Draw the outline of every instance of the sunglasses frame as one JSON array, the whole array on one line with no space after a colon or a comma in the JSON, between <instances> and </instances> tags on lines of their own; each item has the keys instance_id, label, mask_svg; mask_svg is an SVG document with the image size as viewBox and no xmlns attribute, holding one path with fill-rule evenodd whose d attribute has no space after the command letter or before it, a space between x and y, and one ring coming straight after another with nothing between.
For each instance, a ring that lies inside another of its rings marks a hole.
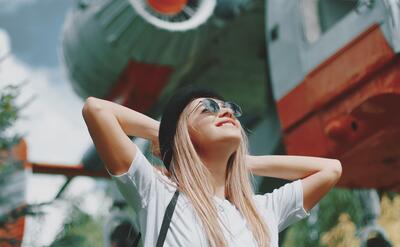
<instances>
[{"instance_id":1,"label":"sunglasses frame","mask_svg":"<svg viewBox=\"0 0 400 247\"><path fill-rule=\"evenodd\" d=\"M220 104L215 100L211 98L206 98L200 101L200 102L203 106L206 109L210 112L215 113L219 113L221 109ZM229 101L222 101L223 103L223 107L227 108L231 110L232 110L233 115L237 118L241 116L242 116L242 112L241 107L237 104L233 102Z\"/></svg>"}]
</instances>

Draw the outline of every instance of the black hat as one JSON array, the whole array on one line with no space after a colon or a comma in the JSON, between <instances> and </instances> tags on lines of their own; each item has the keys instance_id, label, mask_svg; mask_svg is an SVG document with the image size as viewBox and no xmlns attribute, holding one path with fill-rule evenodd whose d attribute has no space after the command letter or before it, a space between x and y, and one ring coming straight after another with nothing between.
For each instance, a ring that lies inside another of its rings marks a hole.
<instances>
[{"instance_id":1,"label":"black hat","mask_svg":"<svg viewBox=\"0 0 400 247\"><path fill-rule=\"evenodd\" d=\"M160 152L163 162L167 169L171 168L170 167L170 163L172 159L173 152L172 148L173 144L173 140L176 133L177 122L178 122L180 115L186 106L194 99L203 97L214 98L222 100L224 99L221 96L211 90L195 86L189 86L179 90L171 97L169 101L166 105L164 111L160 124L159 131L159 140Z\"/></svg>"}]
</instances>

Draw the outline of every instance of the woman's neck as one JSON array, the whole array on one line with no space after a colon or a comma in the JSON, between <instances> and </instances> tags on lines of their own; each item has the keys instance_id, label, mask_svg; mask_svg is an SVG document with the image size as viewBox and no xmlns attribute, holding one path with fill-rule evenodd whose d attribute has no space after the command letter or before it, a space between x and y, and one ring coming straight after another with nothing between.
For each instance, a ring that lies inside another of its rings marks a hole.
<instances>
[{"instance_id":1,"label":"woman's neck","mask_svg":"<svg viewBox=\"0 0 400 247\"><path fill-rule=\"evenodd\" d=\"M225 199L225 189L227 170L227 166L229 158L231 154L227 153L219 152L207 152L205 156L204 154L200 156L204 165L208 168L213 179L212 180L215 193L215 195L223 199Z\"/></svg>"}]
</instances>

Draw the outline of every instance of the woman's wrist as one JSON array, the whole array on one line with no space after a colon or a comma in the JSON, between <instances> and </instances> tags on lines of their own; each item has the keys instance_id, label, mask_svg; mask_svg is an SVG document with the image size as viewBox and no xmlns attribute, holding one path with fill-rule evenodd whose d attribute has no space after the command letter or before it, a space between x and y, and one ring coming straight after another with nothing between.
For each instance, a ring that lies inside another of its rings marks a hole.
<instances>
[{"instance_id":1,"label":"woman's wrist","mask_svg":"<svg viewBox=\"0 0 400 247\"><path fill-rule=\"evenodd\" d=\"M259 156L255 155L247 155L246 157L247 163L247 167L250 173L254 175L261 176L274 176L273 171L275 169L273 164L270 161L270 155L263 155Z\"/></svg>"},{"instance_id":2,"label":"woman's wrist","mask_svg":"<svg viewBox=\"0 0 400 247\"><path fill-rule=\"evenodd\" d=\"M158 136L159 130L159 122L155 120L153 120L157 123L154 126L148 139L151 143L151 147L153 155L160 157L160 153L159 140Z\"/></svg>"},{"instance_id":3,"label":"woman's wrist","mask_svg":"<svg viewBox=\"0 0 400 247\"><path fill-rule=\"evenodd\" d=\"M158 139L159 127L160 124L159 121L152 119L151 120L151 127L149 127L145 138L152 142L153 143L158 143Z\"/></svg>"},{"instance_id":4,"label":"woman's wrist","mask_svg":"<svg viewBox=\"0 0 400 247\"><path fill-rule=\"evenodd\" d=\"M253 174L254 172L254 157L256 156L248 155L250 154L246 155L246 164L247 168L249 171L249 172Z\"/></svg>"}]
</instances>

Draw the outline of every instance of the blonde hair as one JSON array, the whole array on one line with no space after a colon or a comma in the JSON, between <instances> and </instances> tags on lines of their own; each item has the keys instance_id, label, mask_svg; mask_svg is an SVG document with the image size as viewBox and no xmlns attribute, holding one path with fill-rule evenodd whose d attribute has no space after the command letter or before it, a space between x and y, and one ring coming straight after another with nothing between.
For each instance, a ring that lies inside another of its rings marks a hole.
<instances>
[{"instance_id":1,"label":"blonde hair","mask_svg":"<svg viewBox=\"0 0 400 247\"><path fill-rule=\"evenodd\" d=\"M200 220L211 247L216 247L227 246L227 242L223 233L216 207L213 200L214 190L210 181L211 177L209 170L202 162L193 145L190 138L188 126L189 106L185 107L178 121L177 127L172 146L173 150L173 155L170 170L172 179L177 183L179 190L185 194L191 201L195 211ZM245 219L251 230L256 241L260 247L265 247L270 245L269 232L265 223L262 217L258 212L252 198L253 192L249 176L250 175L245 163L248 146L247 137L243 129L241 129L242 139L238 148L229 159L227 169L227 173L225 185L225 191L227 198L239 211Z\"/></svg>"}]
</instances>

